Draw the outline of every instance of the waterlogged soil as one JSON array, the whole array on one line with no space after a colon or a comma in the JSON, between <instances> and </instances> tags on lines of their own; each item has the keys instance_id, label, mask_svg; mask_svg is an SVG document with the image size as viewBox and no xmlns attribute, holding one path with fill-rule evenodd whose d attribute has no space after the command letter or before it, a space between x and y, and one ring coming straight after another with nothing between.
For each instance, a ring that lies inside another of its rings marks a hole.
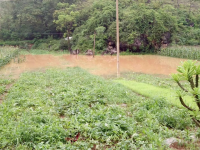
<instances>
[{"instance_id":1,"label":"waterlogged soil","mask_svg":"<svg viewBox=\"0 0 200 150\"><path fill-rule=\"evenodd\" d=\"M82 68L88 71L93 74L98 75L112 75L116 74L117 70L117 57L108 55L104 56L96 56L93 58L92 56L76 55L67 55L69 54L58 56L51 55L29 55L21 56L21 61L23 57L23 61L18 63L18 61L13 61L9 64L4 67L0 70L0 75L14 78L18 78L21 73L28 71L36 71L40 70L43 71L48 68L60 68L73 67L77 66ZM131 55L127 56L120 56L120 72L138 72L147 74L168 75L173 74L171 73L176 73L177 66L179 66L184 59L175 58L153 55Z\"/></svg>"}]
</instances>

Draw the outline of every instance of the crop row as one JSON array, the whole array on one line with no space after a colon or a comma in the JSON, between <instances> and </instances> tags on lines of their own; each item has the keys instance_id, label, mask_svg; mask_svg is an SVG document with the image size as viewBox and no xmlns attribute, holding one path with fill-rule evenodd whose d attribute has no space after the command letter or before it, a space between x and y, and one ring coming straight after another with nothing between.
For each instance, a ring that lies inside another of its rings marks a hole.
<instances>
[{"instance_id":1,"label":"crop row","mask_svg":"<svg viewBox=\"0 0 200 150\"><path fill-rule=\"evenodd\" d=\"M0 106L0 149L90 149L105 149L109 148L114 149L164 149L163 140L173 136L188 138L187 132L180 131L193 125L190 118L185 111L171 106L161 99L157 100L148 99L140 96L134 93L129 89L117 83L114 83L92 75L78 68L69 68L65 70L51 69L44 72L33 72L23 74L17 82L13 85L4 101ZM170 127L174 130L169 130Z\"/></svg>"},{"instance_id":2,"label":"crop row","mask_svg":"<svg viewBox=\"0 0 200 150\"><path fill-rule=\"evenodd\" d=\"M176 47L171 47L164 49L163 49L157 53L160 55L168 56L172 57L183 58L187 59L200 60L200 49L199 47L195 47L179 46L174 46Z\"/></svg>"}]
</instances>

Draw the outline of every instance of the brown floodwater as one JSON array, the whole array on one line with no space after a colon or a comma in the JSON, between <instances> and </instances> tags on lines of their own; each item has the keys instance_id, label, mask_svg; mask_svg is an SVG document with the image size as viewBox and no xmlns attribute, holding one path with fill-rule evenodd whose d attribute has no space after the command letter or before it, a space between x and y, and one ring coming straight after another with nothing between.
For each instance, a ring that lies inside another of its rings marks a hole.
<instances>
[{"instance_id":1,"label":"brown floodwater","mask_svg":"<svg viewBox=\"0 0 200 150\"><path fill-rule=\"evenodd\" d=\"M26 60L20 63L12 62L4 67L0 71L0 75L6 76L10 76L14 78L19 78L20 74L27 71L31 71L44 70L48 68L60 68L73 67L78 66L88 71L93 74L98 75L112 75L116 74L117 70L117 57L108 55L104 56L95 56L94 58L91 56L78 55L78 56L74 55L70 55L66 54L61 56L47 55L25 55ZM154 55L131 55L129 56L120 56L120 72L138 72L147 74L168 75L172 73L176 73L177 66L181 65L181 61L185 61L185 59L174 58ZM20 56L23 58L25 56Z\"/></svg>"}]
</instances>

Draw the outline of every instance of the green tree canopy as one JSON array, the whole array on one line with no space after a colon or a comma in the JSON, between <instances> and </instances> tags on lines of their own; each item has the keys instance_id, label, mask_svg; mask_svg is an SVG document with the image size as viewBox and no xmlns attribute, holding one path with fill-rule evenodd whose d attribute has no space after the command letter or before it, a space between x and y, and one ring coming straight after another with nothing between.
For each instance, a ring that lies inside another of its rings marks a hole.
<instances>
[{"instance_id":1,"label":"green tree canopy","mask_svg":"<svg viewBox=\"0 0 200 150\"><path fill-rule=\"evenodd\" d=\"M69 43L68 47L71 52L70 42L69 44L70 41L69 38L72 34L73 29L77 26L76 23L77 15L78 17L79 13L80 12L76 11L76 5L70 5L67 3L58 3L59 10L56 10L54 14L55 19L54 22L57 26L57 30L63 31L65 32L64 37L68 37L68 43Z\"/></svg>"}]
</instances>

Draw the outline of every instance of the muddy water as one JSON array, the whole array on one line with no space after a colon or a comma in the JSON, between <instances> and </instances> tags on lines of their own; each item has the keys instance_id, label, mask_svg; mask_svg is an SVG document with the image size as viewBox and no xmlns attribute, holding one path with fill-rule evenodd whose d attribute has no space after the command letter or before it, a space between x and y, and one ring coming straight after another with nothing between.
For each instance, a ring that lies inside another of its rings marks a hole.
<instances>
[{"instance_id":1,"label":"muddy water","mask_svg":"<svg viewBox=\"0 0 200 150\"><path fill-rule=\"evenodd\" d=\"M9 76L14 78L18 78L21 73L28 71L45 70L46 68L50 68L55 67L60 68L73 67L78 66L89 71L91 73L97 75L109 75L116 74L117 71L116 66L117 61L116 56L97 56L93 57L80 55L79 56L73 55L64 55L60 56L48 55L25 55L26 58L24 62L20 63L13 62L7 65L0 70L0 75ZM123 72L131 71L132 72L139 72L149 74L153 74L168 75L172 73L176 73L176 68L180 65L181 61L186 61L183 59L173 58L160 56L150 55L135 55L130 56L120 56L120 71Z\"/></svg>"}]
</instances>

